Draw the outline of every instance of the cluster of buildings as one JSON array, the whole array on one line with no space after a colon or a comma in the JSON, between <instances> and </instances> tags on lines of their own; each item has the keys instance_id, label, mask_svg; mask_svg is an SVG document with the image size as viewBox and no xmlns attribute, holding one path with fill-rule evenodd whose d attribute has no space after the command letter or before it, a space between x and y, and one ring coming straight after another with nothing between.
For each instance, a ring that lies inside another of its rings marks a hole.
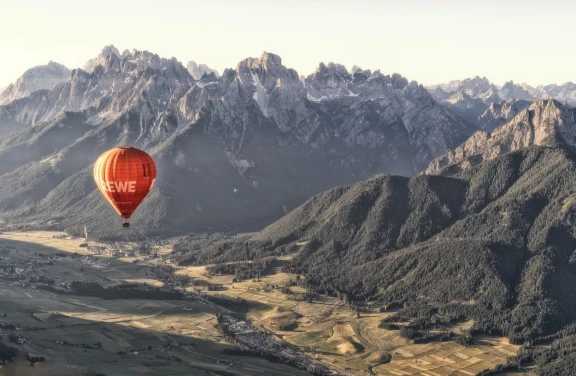
<instances>
[{"instance_id":1,"label":"cluster of buildings","mask_svg":"<svg viewBox=\"0 0 576 376\"><path fill-rule=\"evenodd\" d=\"M81 264L97 269L101 269L109 267L111 264L111 262L104 259L99 259L94 257L88 256L81 256L79 260Z\"/></svg>"},{"instance_id":2,"label":"cluster of buildings","mask_svg":"<svg viewBox=\"0 0 576 376\"><path fill-rule=\"evenodd\" d=\"M10 342L15 343L20 345L24 344L29 343L31 342L31 338L25 337L22 334L22 328L18 327L13 327L12 331L10 333L4 332L0 328L0 339L3 340L7 340Z\"/></svg>"},{"instance_id":3,"label":"cluster of buildings","mask_svg":"<svg viewBox=\"0 0 576 376\"><path fill-rule=\"evenodd\" d=\"M320 364L314 362L308 358L296 348L286 343L282 343L277 340L268 331L258 329L248 321L240 319L228 314L219 314L219 328L227 340L243 350L252 352L273 361L287 364L300 369L309 371L311 374L326 376L330 375L335 376L341 376L341 374L331 370Z\"/></svg>"},{"instance_id":4,"label":"cluster of buildings","mask_svg":"<svg viewBox=\"0 0 576 376\"><path fill-rule=\"evenodd\" d=\"M0 259L0 284L6 283L10 285L16 285L27 286L31 284L40 283L46 284L49 280L45 277L43 273L40 273L36 270L47 265L53 265L54 260L59 258L55 256L51 257L37 257L25 259L16 259L6 256L2 256Z\"/></svg>"}]
</instances>

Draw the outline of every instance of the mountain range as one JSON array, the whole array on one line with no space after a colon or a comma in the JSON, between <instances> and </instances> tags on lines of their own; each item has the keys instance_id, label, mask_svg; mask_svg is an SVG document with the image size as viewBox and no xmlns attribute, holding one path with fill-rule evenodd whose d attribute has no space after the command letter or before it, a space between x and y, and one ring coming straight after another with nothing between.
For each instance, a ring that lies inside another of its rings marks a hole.
<instances>
[{"instance_id":1,"label":"mountain range","mask_svg":"<svg viewBox=\"0 0 576 376\"><path fill-rule=\"evenodd\" d=\"M470 79L450 81L446 84L432 85L427 88L435 98L467 121L481 129L491 132L496 127L504 123L500 121L493 121L495 112L501 112L503 108L507 111L505 120L509 120L535 100L546 99L554 99L571 107L576 107L576 84L569 82L562 85L551 84L533 87L525 83L516 84L512 81L507 82L501 87L493 84L485 77L475 77Z\"/></svg>"},{"instance_id":2,"label":"mountain range","mask_svg":"<svg viewBox=\"0 0 576 376\"><path fill-rule=\"evenodd\" d=\"M356 182L380 172L413 175L425 168L431 160L452 150L476 130L436 101L425 88L397 74L390 76L357 68L352 75L342 65L321 63L314 73L304 77L284 66L279 56L269 53L243 60L233 69L227 69L219 76L208 68L197 81L189 70L175 58L165 59L146 51L119 51L111 45L82 68L72 70L68 79L49 89L41 89L0 106L0 128L4 135L0 140L1 175L0 216L5 223L63 228L73 231L113 234L117 220L114 213L100 197L91 178L91 164L104 150L120 145L130 145L146 150L155 158L159 168L158 184L133 218L143 232L156 233L226 229L257 229L286 213L313 195L334 186Z\"/></svg>"},{"instance_id":3,"label":"mountain range","mask_svg":"<svg viewBox=\"0 0 576 376\"><path fill-rule=\"evenodd\" d=\"M469 139L452 151L432 161L426 171L427 174L437 174L452 175L479 164L486 160L533 145L546 145L553 146L559 144L576 146L576 109L564 105L554 100L541 100L533 103L527 108L520 112L510 121L504 125L495 129L491 134L481 129L473 134Z\"/></svg>"}]
</instances>

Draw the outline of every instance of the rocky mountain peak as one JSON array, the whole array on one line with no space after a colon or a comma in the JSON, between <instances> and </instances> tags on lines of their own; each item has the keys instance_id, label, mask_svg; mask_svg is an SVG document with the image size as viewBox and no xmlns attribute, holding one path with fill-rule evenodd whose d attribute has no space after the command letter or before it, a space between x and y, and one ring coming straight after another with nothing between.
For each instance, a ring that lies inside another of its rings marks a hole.
<instances>
[{"instance_id":1,"label":"rocky mountain peak","mask_svg":"<svg viewBox=\"0 0 576 376\"><path fill-rule=\"evenodd\" d=\"M279 68L288 69L282 65L282 61L280 56L267 52L263 52L260 58L249 57L245 59L238 63L237 67L237 71L241 71L244 69L258 70L267 71L273 71Z\"/></svg>"},{"instance_id":2,"label":"rocky mountain peak","mask_svg":"<svg viewBox=\"0 0 576 376\"><path fill-rule=\"evenodd\" d=\"M116 57L120 57L120 54L118 49L113 45L106 45L102 50L100 55L104 56L108 56L115 55Z\"/></svg>"},{"instance_id":3,"label":"rocky mountain peak","mask_svg":"<svg viewBox=\"0 0 576 376\"><path fill-rule=\"evenodd\" d=\"M362 70L359 66L355 65L354 64L350 70L350 74L353 75L358 71L362 71Z\"/></svg>"},{"instance_id":4,"label":"rocky mountain peak","mask_svg":"<svg viewBox=\"0 0 576 376\"><path fill-rule=\"evenodd\" d=\"M278 83L281 82L283 86L287 86L297 88L302 88L302 84L296 71L283 65L280 56L265 51L260 58L249 58L245 59L238 64L235 74L238 84L242 87L248 87L254 98L259 98L259 103L263 104L263 101L270 91L277 87Z\"/></svg>"},{"instance_id":5,"label":"rocky mountain peak","mask_svg":"<svg viewBox=\"0 0 576 376\"><path fill-rule=\"evenodd\" d=\"M56 86L40 102L29 100L19 111L23 119L32 124L42 121L50 121L64 111L80 112L92 107L89 117L89 123L99 124L108 116L119 116L130 111L135 111L142 115L142 140L165 135L162 130L168 118L172 128L175 122L166 110L173 107L178 100L191 88L193 79L184 66L176 58L164 59L151 52L134 50L123 52L121 56L115 47L107 45L98 56L87 63L84 69L79 68L69 73L69 79Z\"/></svg>"},{"instance_id":6,"label":"rocky mountain peak","mask_svg":"<svg viewBox=\"0 0 576 376\"><path fill-rule=\"evenodd\" d=\"M370 69L365 70L361 70L363 69L356 67L359 69L353 69L350 71L354 73L351 73L354 78L360 78L367 79L373 75ZM374 76L380 76L381 74L379 70L374 71Z\"/></svg>"},{"instance_id":7,"label":"rocky mountain peak","mask_svg":"<svg viewBox=\"0 0 576 376\"><path fill-rule=\"evenodd\" d=\"M433 85L428 87L431 92L437 92L440 94L442 93L451 94L458 91L465 91L469 96L475 97L484 93L492 88L496 89L494 85L485 77L476 76L473 78L467 78L463 80L454 80L450 81L446 84ZM441 89L440 91L437 89Z\"/></svg>"},{"instance_id":8,"label":"rocky mountain peak","mask_svg":"<svg viewBox=\"0 0 576 376\"><path fill-rule=\"evenodd\" d=\"M260 59L263 63L264 68L270 68L273 66L282 66L282 60L280 56L275 54L264 51Z\"/></svg>"},{"instance_id":9,"label":"rocky mountain peak","mask_svg":"<svg viewBox=\"0 0 576 376\"><path fill-rule=\"evenodd\" d=\"M174 57L169 59L163 58L156 54L148 51L143 51L133 50L131 53L124 55L119 60L119 70L124 73L129 73L134 71L138 72L142 72L148 69L165 72L170 72L171 75L175 75L186 80L191 78L188 70Z\"/></svg>"},{"instance_id":10,"label":"rocky mountain peak","mask_svg":"<svg viewBox=\"0 0 576 376\"><path fill-rule=\"evenodd\" d=\"M505 100L510 99L515 99L530 100L534 99L532 95L525 89L520 85L515 84L513 80L509 80L511 81L506 82L499 91L498 94L499 97Z\"/></svg>"},{"instance_id":11,"label":"rocky mountain peak","mask_svg":"<svg viewBox=\"0 0 576 376\"><path fill-rule=\"evenodd\" d=\"M198 64L194 61L189 61L186 67L188 71L192 76L195 80L200 80L205 75L214 75L215 77L219 77L219 75L218 71L209 67L205 64Z\"/></svg>"},{"instance_id":12,"label":"rocky mountain peak","mask_svg":"<svg viewBox=\"0 0 576 376\"><path fill-rule=\"evenodd\" d=\"M333 81L348 81L351 79L351 75L348 71L343 65L337 64L331 62L327 64L320 63L318 67L308 78L309 80L314 81L322 81L326 82Z\"/></svg>"},{"instance_id":13,"label":"rocky mountain peak","mask_svg":"<svg viewBox=\"0 0 576 376\"><path fill-rule=\"evenodd\" d=\"M496 102L491 103L489 108L478 118L477 124L479 128L487 132L491 132L509 121L522 111L529 107L533 103L526 100L510 99L509 100Z\"/></svg>"},{"instance_id":14,"label":"rocky mountain peak","mask_svg":"<svg viewBox=\"0 0 576 376\"><path fill-rule=\"evenodd\" d=\"M59 63L50 60L46 65L47 68L53 71L68 71L69 73L69 69L65 66Z\"/></svg>"},{"instance_id":15,"label":"rocky mountain peak","mask_svg":"<svg viewBox=\"0 0 576 376\"><path fill-rule=\"evenodd\" d=\"M471 96L467 94L464 90L458 90L448 97L447 102L453 104L461 101L470 100Z\"/></svg>"},{"instance_id":16,"label":"rocky mountain peak","mask_svg":"<svg viewBox=\"0 0 576 376\"><path fill-rule=\"evenodd\" d=\"M69 77L71 71L64 65L51 61L44 65L37 66L28 70L12 84L5 88L0 94L0 105L7 104L17 99L25 97L38 90L50 90L59 84L66 81Z\"/></svg>"},{"instance_id":17,"label":"rocky mountain peak","mask_svg":"<svg viewBox=\"0 0 576 376\"><path fill-rule=\"evenodd\" d=\"M467 79L463 80L460 86L459 90L468 90L474 92L484 92L490 89L491 85L490 81L485 77L476 76L472 79Z\"/></svg>"},{"instance_id":18,"label":"rocky mountain peak","mask_svg":"<svg viewBox=\"0 0 576 376\"><path fill-rule=\"evenodd\" d=\"M306 77L305 86L310 99L314 101L320 101L324 99L346 96L354 96L358 94L358 91L352 83L352 76L343 65L331 63L325 64L322 61L313 73Z\"/></svg>"},{"instance_id":19,"label":"rocky mountain peak","mask_svg":"<svg viewBox=\"0 0 576 376\"><path fill-rule=\"evenodd\" d=\"M240 71L244 69L255 69L259 67L261 63L260 59L251 57L249 57L244 59L237 64L236 71Z\"/></svg>"},{"instance_id":20,"label":"rocky mountain peak","mask_svg":"<svg viewBox=\"0 0 576 376\"><path fill-rule=\"evenodd\" d=\"M488 126L491 130L496 124L501 125L502 119L509 120L508 116L509 110L506 115L494 114L500 110L490 107L494 103L499 103L503 100L514 99L528 100L533 99L532 95L523 89L520 85L516 85L513 81L508 82L500 89L485 77L476 76L468 79L451 81L447 84L434 85L427 88L433 97L464 119L481 128Z\"/></svg>"},{"instance_id":21,"label":"rocky mountain peak","mask_svg":"<svg viewBox=\"0 0 576 376\"><path fill-rule=\"evenodd\" d=\"M409 83L408 79L397 73L394 73L391 77L391 83L393 88L399 90L400 90L407 86Z\"/></svg>"},{"instance_id":22,"label":"rocky mountain peak","mask_svg":"<svg viewBox=\"0 0 576 376\"><path fill-rule=\"evenodd\" d=\"M433 87L429 87L428 90L433 97L438 101L442 103L448 100L452 95L451 93L448 93L442 89L443 88L439 86L435 86Z\"/></svg>"},{"instance_id":23,"label":"rocky mountain peak","mask_svg":"<svg viewBox=\"0 0 576 376\"><path fill-rule=\"evenodd\" d=\"M83 70L90 73L94 71L97 66L100 65L107 69L113 68L118 69L120 68L119 64L121 56L117 48L112 45L104 47L101 52L98 56L90 60L84 65Z\"/></svg>"},{"instance_id":24,"label":"rocky mountain peak","mask_svg":"<svg viewBox=\"0 0 576 376\"><path fill-rule=\"evenodd\" d=\"M456 149L432 161L425 174L455 174L472 167L486 160L492 159L500 155L534 145L553 145L564 144L574 146L576 142L576 110L570 108L555 100L538 100L522 111L505 124L495 129L492 134L484 131L479 131ZM501 106L490 107L496 112L503 107L513 107L515 102L506 102ZM528 104L525 102L518 102L520 106Z\"/></svg>"},{"instance_id":25,"label":"rocky mountain peak","mask_svg":"<svg viewBox=\"0 0 576 376\"><path fill-rule=\"evenodd\" d=\"M524 82L519 85L519 86L527 92L531 93L531 92L535 90L535 88L534 88L525 82Z\"/></svg>"},{"instance_id":26,"label":"rocky mountain peak","mask_svg":"<svg viewBox=\"0 0 576 376\"><path fill-rule=\"evenodd\" d=\"M534 89L533 95L538 98L553 98L569 105L576 108L576 84L572 82L567 82L561 85L553 84L544 86L540 85L538 88Z\"/></svg>"},{"instance_id":27,"label":"rocky mountain peak","mask_svg":"<svg viewBox=\"0 0 576 376\"><path fill-rule=\"evenodd\" d=\"M479 125L481 121L479 117L484 111L488 110L491 104L506 100L514 99L518 100L555 99L572 107L576 106L576 84L569 82L559 85L555 84L547 85L540 85L533 87L526 83L517 84L512 80L505 83L501 88L489 82L485 77L476 77L463 80L454 80L446 84L434 85L428 87L429 92L433 95L435 99L441 102L464 118L475 124ZM463 89L470 97L458 102L448 102L451 94Z\"/></svg>"},{"instance_id":28,"label":"rocky mountain peak","mask_svg":"<svg viewBox=\"0 0 576 376\"><path fill-rule=\"evenodd\" d=\"M484 97L482 98L485 103L492 103L500 101L497 88L493 85L491 85L484 95Z\"/></svg>"}]
</instances>

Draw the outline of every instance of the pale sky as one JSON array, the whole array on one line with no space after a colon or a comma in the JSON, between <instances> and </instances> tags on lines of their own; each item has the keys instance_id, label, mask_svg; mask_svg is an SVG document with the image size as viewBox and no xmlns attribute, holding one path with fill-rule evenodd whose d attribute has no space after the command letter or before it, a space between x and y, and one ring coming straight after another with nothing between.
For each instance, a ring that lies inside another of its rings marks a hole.
<instances>
[{"instance_id":1,"label":"pale sky","mask_svg":"<svg viewBox=\"0 0 576 376\"><path fill-rule=\"evenodd\" d=\"M128 49L148 50L167 58L174 56L184 64L191 59L222 71L225 67L233 67L245 57L259 57L264 50L281 55L284 65L308 76L321 62L337 62L349 68L356 64L364 69L380 69L384 74L399 73L411 80L427 85L476 76L485 76L498 85L511 79L533 85L576 81L576 48L574 44L576 33L576 0L382 0L347 0L333 1L311 0L202 0L102 0L96 1L74 0L0 0L0 88L13 81L29 68L53 60L72 68L81 67L89 59L97 55L105 45L113 44L121 51Z\"/></svg>"}]
</instances>

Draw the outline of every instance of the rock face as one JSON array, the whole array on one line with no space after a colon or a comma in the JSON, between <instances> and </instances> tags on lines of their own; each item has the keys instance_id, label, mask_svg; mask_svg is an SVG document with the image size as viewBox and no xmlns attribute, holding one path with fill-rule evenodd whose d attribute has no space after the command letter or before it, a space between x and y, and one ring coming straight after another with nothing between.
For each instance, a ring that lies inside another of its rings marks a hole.
<instances>
[{"instance_id":1,"label":"rock face","mask_svg":"<svg viewBox=\"0 0 576 376\"><path fill-rule=\"evenodd\" d=\"M70 70L63 65L50 61L48 64L39 66L29 69L19 78L14 82L0 91L0 105L4 105L21 98L26 97L39 90L50 90L59 84L68 80L70 75Z\"/></svg>"},{"instance_id":2,"label":"rock face","mask_svg":"<svg viewBox=\"0 0 576 376\"><path fill-rule=\"evenodd\" d=\"M482 131L477 132L465 142L454 150L432 161L425 172L427 174L435 174L452 175L472 167L486 160L492 159L503 154L533 145L554 145L561 144L575 146L576 142L576 109L572 109L554 100L541 100L535 102L526 109L517 114L514 118L504 125L495 129L492 134Z\"/></svg>"},{"instance_id":3,"label":"rock face","mask_svg":"<svg viewBox=\"0 0 576 376\"><path fill-rule=\"evenodd\" d=\"M492 103L488 109L477 119L477 126L481 129L487 132L491 132L495 129L503 125L515 117L518 113L527 108L533 103L527 100L510 99L506 101L502 101L498 103Z\"/></svg>"},{"instance_id":4,"label":"rock face","mask_svg":"<svg viewBox=\"0 0 576 376\"><path fill-rule=\"evenodd\" d=\"M530 102L541 99L553 99L572 107L576 107L576 84L569 82L562 85L541 85L535 88L525 83L516 85L513 81L506 82L501 88L489 82L486 78L476 77L472 79L451 81L447 84L434 85L427 88L435 98L464 119L480 128L489 131L502 124L502 116L508 120L510 115L525 105L526 101ZM508 115L497 114L502 110ZM496 107L492 108L493 103Z\"/></svg>"},{"instance_id":5,"label":"rock face","mask_svg":"<svg viewBox=\"0 0 576 376\"><path fill-rule=\"evenodd\" d=\"M509 81L504 84L502 88L498 91L498 95L501 99L506 100L510 99L531 100L536 99L528 92L527 88L520 85L516 85L513 81Z\"/></svg>"},{"instance_id":6,"label":"rock face","mask_svg":"<svg viewBox=\"0 0 576 376\"><path fill-rule=\"evenodd\" d=\"M494 95L497 94L498 88L485 77L476 76L472 79L468 78L464 80L454 80L446 84L433 85L428 88L432 91L438 91L438 93L445 93L449 95L459 91L466 93L469 97L488 101L495 99Z\"/></svg>"},{"instance_id":7,"label":"rock face","mask_svg":"<svg viewBox=\"0 0 576 376\"><path fill-rule=\"evenodd\" d=\"M451 81L447 84L443 84L431 86L428 89L437 100L456 113L461 117L472 124L477 125L478 119L488 108L492 103L499 102L498 92L498 88L488 81L486 77L480 78L478 76L472 79L459 80Z\"/></svg>"},{"instance_id":8,"label":"rock face","mask_svg":"<svg viewBox=\"0 0 576 376\"><path fill-rule=\"evenodd\" d=\"M536 87L533 87L525 83L519 84L515 84L511 81L505 84L498 92L500 98L505 99L522 99L527 100L550 99L556 100L571 107L576 107L576 84L569 82L559 85L554 84L548 85L540 85Z\"/></svg>"},{"instance_id":9,"label":"rock face","mask_svg":"<svg viewBox=\"0 0 576 376\"><path fill-rule=\"evenodd\" d=\"M474 130L437 102L423 87L396 74L391 76L358 69L353 75L338 64L321 64L314 73L302 79L297 72L284 66L279 56L270 53L241 61L236 68L225 70L220 77L213 73L205 74L197 81L177 59L165 59L146 51L125 51L121 54L111 45L82 69L73 70L68 81L0 107L0 130L7 134L18 124L33 128L0 139L0 154L11 160L0 168L0 172L13 178L26 176L31 182L26 191L16 189L13 179L0 184L0 214L11 221L42 223L51 220L63 228L78 226L101 229L116 218L100 199L90 178L90 167L100 152L118 145L131 145L151 152L160 168L157 186L133 218L154 231L206 231L212 229L254 229L270 222L314 194L334 186L351 183L383 171L412 175L425 168L432 159L449 151L468 137ZM36 151L35 145L47 145ZM18 157L9 150L19 150Z\"/></svg>"},{"instance_id":10,"label":"rock face","mask_svg":"<svg viewBox=\"0 0 576 376\"><path fill-rule=\"evenodd\" d=\"M555 99L572 107L576 107L576 83L568 82L561 85L557 85L555 84L543 86L541 85L535 88L531 87L528 85L523 85L528 92L535 98L551 99Z\"/></svg>"},{"instance_id":11,"label":"rock face","mask_svg":"<svg viewBox=\"0 0 576 376\"><path fill-rule=\"evenodd\" d=\"M120 54L117 48L112 45L104 47L100 54L96 57L90 60L84 65L83 70L87 72L92 73L97 66L100 65L106 69L110 68L108 64L110 61L114 61L120 58Z\"/></svg>"},{"instance_id":12,"label":"rock face","mask_svg":"<svg viewBox=\"0 0 576 376\"><path fill-rule=\"evenodd\" d=\"M206 64L202 64L198 65L195 61L189 61L187 65L187 69L188 71L192 76L195 80L201 80L204 75L205 74L209 75L210 74L214 74L215 77L219 77L218 71L214 69L209 68Z\"/></svg>"}]
</instances>

